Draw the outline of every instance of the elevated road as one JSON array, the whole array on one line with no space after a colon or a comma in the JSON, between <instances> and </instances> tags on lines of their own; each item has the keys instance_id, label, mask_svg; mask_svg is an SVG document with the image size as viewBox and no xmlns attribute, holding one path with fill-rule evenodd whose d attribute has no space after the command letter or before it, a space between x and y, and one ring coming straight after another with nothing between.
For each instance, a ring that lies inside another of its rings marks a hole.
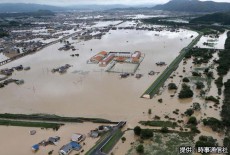
<instances>
[{"instance_id":1,"label":"elevated road","mask_svg":"<svg viewBox=\"0 0 230 155\"><path fill-rule=\"evenodd\" d=\"M105 138L98 144L93 149L88 155L106 155L103 151L102 153L102 148L110 141L115 134L116 134L117 130L119 130L127 123L123 121L122 121L120 122L108 132L111 132L105 137L107 138Z\"/></svg>"},{"instance_id":2,"label":"elevated road","mask_svg":"<svg viewBox=\"0 0 230 155\"><path fill-rule=\"evenodd\" d=\"M173 61L164 71L151 85L143 94L141 97L143 98L150 99L157 93L160 88L172 73L172 72L176 70L179 64L183 59L187 53L193 46L197 44L198 40L199 41L203 34L199 32L199 35L186 47L182 49L180 53Z\"/></svg>"}]
</instances>

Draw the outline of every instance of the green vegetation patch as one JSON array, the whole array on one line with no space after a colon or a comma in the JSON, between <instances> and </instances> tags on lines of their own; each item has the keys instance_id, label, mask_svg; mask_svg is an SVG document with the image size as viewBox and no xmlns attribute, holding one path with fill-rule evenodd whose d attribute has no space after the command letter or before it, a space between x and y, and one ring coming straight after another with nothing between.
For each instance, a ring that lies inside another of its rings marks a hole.
<instances>
[{"instance_id":1,"label":"green vegetation patch","mask_svg":"<svg viewBox=\"0 0 230 155\"><path fill-rule=\"evenodd\" d=\"M140 121L139 123L146 126L150 126L161 127L169 127L173 128L178 127L178 124L176 122L166 121Z\"/></svg>"},{"instance_id":2,"label":"green vegetation patch","mask_svg":"<svg viewBox=\"0 0 230 155\"><path fill-rule=\"evenodd\" d=\"M193 97L194 93L193 92L188 85L184 84L182 84L182 88L181 91L180 91L178 96L180 99L189 98Z\"/></svg>"},{"instance_id":3,"label":"green vegetation patch","mask_svg":"<svg viewBox=\"0 0 230 155\"><path fill-rule=\"evenodd\" d=\"M87 151L85 155L91 155L94 149L97 148L98 145L111 133L108 132L102 135L100 135L100 139L96 142L96 146L95 144L88 152Z\"/></svg>"},{"instance_id":4,"label":"green vegetation patch","mask_svg":"<svg viewBox=\"0 0 230 155\"><path fill-rule=\"evenodd\" d=\"M207 101L211 101L217 104L219 104L219 100L213 96L208 96L204 99Z\"/></svg>"},{"instance_id":5,"label":"green vegetation patch","mask_svg":"<svg viewBox=\"0 0 230 155\"><path fill-rule=\"evenodd\" d=\"M105 143L107 144L102 148L102 152L106 153L107 154L108 154L119 140L119 138L120 140L123 134L121 130L117 130L115 134L113 136L108 142L109 143Z\"/></svg>"},{"instance_id":6,"label":"green vegetation patch","mask_svg":"<svg viewBox=\"0 0 230 155\"><path fill-rule=\"evenodd\" d=\"M217 66L217 71L220 76L226 75L228 72L230 68L230 60L229 62L230 55L230 50L225 50L220 52L219 53L219 60L218 60L215 62L219 64L218 68Z\"/></svg>"},{"instance_id":7,"label":"green vegetation patch","mask_svg":"<svg viewBox=\"0 0 230 155\"><path fill-rule=\"evenodd\" d=\"M6 37L10 35L9 34L3 30L1 28L0 31L0 38Z\"/></svg>"},{"instance_id":8,"label":"green vegetation patch","mask_svg":"<svg viewBox=\"0 0 230 155\"><path fill-rule=\"evenodd\" d=\"M0 120L0 125L11 126L15 126L30 127L46 128L51 128L57 130L63 125L65 124L53 123L37 122L20 121L6 120Z\"/></svg>"},{"instance_id":9,"label":"green vegetation patch","mask_svg":"<svg viewBox=\"0 0 230 155\"><path fill-rule=\"evenodd\" d=\"M229 120L230 116L230 78L228 81L224 83L225 88L224 93L224 98L225 96L223 103L221 114L222 120L225 126L229 128L230 128L230 118Z\"/></svg>"},{"instance_id":10,"label":"green vegetation patch","mask_svg":"<svg viewBox=\"0 0 230 155\"><path fill-rule=\"evenodd\" d=\"M208 118L204 119L203 118L203 123L206 127L207 126L211 127L213 131L219 131L217 132L222 131L223 131L224 127L223 123L221 123L223 122L215 118L211 117Z\"/></svg>"},{"instance_id":11,"label":"green vegetation patch","mask_svg":"<svg viewBox=\"0 0 230 155\"><path fill-rule=\"evenodd\" d=\"M227 34L227 38L225 42L225 49L230 49L230 30Z\"/></svg>"},{"instance_id":12,"label":"green vegetation patch","mask_svg":"<svg viewBox=\"0 0 230 155\"><path fill-rule=\"evenodd\" d=\"M215 53L215 50L210 49L198 48L194 48L190 50L189 51L186 55L185 58L189 58L194 57L193 62L195 64L197 64L208 63L211 58L212 58L214 53Z\"/></svg>"},{"instance_id":13,"label":"green vegetation patch","mask_svg":"<svg viewBox=\"0 0 230 155\"><path fill-rule=\"evenodd\" d=\"M4 114L0 114L0 118L5 119L25 120L31 120L44 121L48 121L65 122L74 122L81 123L85 122L102 123L112 123L117 124L117 122L112 122L108 120L104 119L96 118L91 118L73 117L63 117L55 115L41 114L29 114L31 115L23 114L10 114L6 113Z\"/></svg>"},{"instance_id":14,"label":"green vegetation patch","mask_svg":"<svg viewBox=\"0 0 230 155\"><path fill-rule=\"evenodd\" d=\"M176 133L164 133L154 132L154 134L153 138L149 141L145 143L142 143L144 150L144 155L182 155L184 154L179 154L179 147L182 146L194 146L193 139L194 134L190 133L191 132L185 133L186 132ZM136 148L140 145L140 142L138 141L136 142L135 142L132 148L126 155L131 155L136 153L134 152L137 152Z\"/></svg>"},{"instance_id":15,"label":"green vegetation patch","mask_svg":"<svg viewBox=\"0 0 230 155\"><path fill-rule=\"evenodd\" d=\"M210 24L220 23L224 25L229 25L230 23L230 13L228 12L219 12L217 13L209 14L196 18L193 19L189 22L193 23L197 23L201 24L200 23L208 24L212 25Z\"/></svg>"},{"instance_id":16,"label":"green vegetation patch","mask_svg":"<svg viewBox=\"0 0 230 155\"><path fill-rule=\"evenodd\" d=\"M196 142L195 147L214 147L218 146L217 140L210 136L204 136L202 135L198 138L200 139Z\"/></svg>"}]
</instances>

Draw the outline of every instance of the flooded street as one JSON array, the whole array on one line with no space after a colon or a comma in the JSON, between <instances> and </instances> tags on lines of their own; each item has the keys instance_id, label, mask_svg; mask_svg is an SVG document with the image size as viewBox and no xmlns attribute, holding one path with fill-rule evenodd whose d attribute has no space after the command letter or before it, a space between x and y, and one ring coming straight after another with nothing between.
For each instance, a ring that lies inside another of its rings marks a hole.
<instances>
[{"instance_id":1,"label":"flooded street","mask_svg":"<svg viewBox=\"0 0 230 155\"><path fill-rule=\"evenodd\" d=\"M181 154L202 155L199 153L218 153L222 154L230 151L229 119L230 115L228 100L230 71L228 61L230 46L229 14L230 2L224 2L200 0L177 0L158 1L140 0L114 0L110 1L102 0L75 0L70 1L58 0L49 1L39 0L34 1L20 0L16 2L9 0L9 2L0 2L0 75L0 155L164 155L177 155Z\"/></svg>"},{"instance_id":2,"label":"flooded street","mask_svg":"<svg viewBox=\"0 0 230 155\"><path fill-rule=\"evenodd\" d=\"M199 122L202 118L213 117L220 119L219 110L209 107L214 104L199 97L199 91L195 89L194 82L190 84L195 93L193 98L180 100L177 96L181 88L182 78L191 76L192 59L188 60L185 66L182 61L177 70L172 74L174 77L169 79L165 82L165 86L160 89L160 95L156 95L152 100L142 99L140 96L160 74L156 74L152 76L148 75L149 71L162 72L172 60L178 55L180 50L189 44L192 40L191 35L197 36L196 32L181 29L179 33L165 31L161 32L126 30L112 30L100 39L102 40L78 41L71 39L67 40L75 46L76 51L61 51L57 50L64 44L58 43L50 46L39 52L25 57L1 67L2 68L17 66L17 65L30 66L32 70L26 71L14 71L12 78L17 79L23 79L26 83L19 86L15 84L10 84L0 90L1 105L0 113L24 113L28 114L35 113L41 113L56 114L62 116L105 118L114 121L119 121L124 120L128 122L126 128L134 128L142 120L152 120L155 115L160 116L162 121L166 115L177 120L183 120L182 126L186 124L188 118L179 116L192 106L192 103L197 102L201 104L202 112L196 112L195 115ZM128 52L141 51L145 56L136 73L144 74L142 78L138 79L133 76L121 79L119 74L105 72L106 67L100 67L96 64L88 64L85 62L100 51L115 51ZM64 137L65 140L61 142L60 147L46 147L49 149L42 149L38 152L42 154L53 149L56 153L61 146L68 142L68 136L77 131L85 134L99 125L95 124L85 123L76 125L67 125L63 127L56 133L51 130L41 130L42 137L31 138L28 133L29 128L7 127L0 127L1 133L12 132L18 129L22 134L21 138L25 138L26 133L28 141L21 146L26 149L22 149L16 153L22 155L29 154L31 145L50 136L54 136L53 134ZM112 151L116 155L124 154L130 149L131 143L136 141L132 131L129 131L124 134L127 140L123 143L119 141ZM214 133L210 128L199 125L198 128L202 132L195 137L197 140L200 135L214 136L221 147L223 135ZM50 72L53 69L64 65L69 63L71 66L66 73L62 74ZM217 96L217 89L213 79L208 95ZM178 87L178 91L168 91L167 85L173 81ZM96 140L87 139L88 145L84 146L84 150L87 151L95 144ZM164 61L167 65L160 67L155 64L160 61ZM171 112L179 108L179 115L176 115ZM71 57L70 54L79 54L79 57ZM148 109L152 109L152 114L148 115ZM157 102L160 98L164 99L162 103ZM20 143L18 139L14 144ZM182 72L184 68L187 72ZM198 68L203 66L194 66Z\"/></svg>"}]
</instances>

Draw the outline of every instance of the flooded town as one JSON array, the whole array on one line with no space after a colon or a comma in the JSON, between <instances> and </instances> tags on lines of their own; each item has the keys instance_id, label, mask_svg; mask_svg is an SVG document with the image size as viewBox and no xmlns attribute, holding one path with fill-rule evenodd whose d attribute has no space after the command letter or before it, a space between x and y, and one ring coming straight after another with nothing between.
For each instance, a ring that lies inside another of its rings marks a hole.
<instances>
[{"instance_id":1,"label":"flooded town","mask_svg":"<svg viewBox=\"0 0 230 155\"><path fill-rule=\"evenodd\" d=\"M189 5L178 0L171 0L150 6L141 2L133 5L113 5L109 3L105 5L93 3L82 8L52 6L48 3L41 4L22 4L22 10L28 5L47 8L34 11L20 11L20 5L12 2L8 4L0 3L0 7L7 8L16 5L19 10L7 11L0 11L0 138L0 154L5 155L140 155L178 155L182 154L199 155L203 154L226 155L230 154L230 106L229 102L230 86L230 24L226 19L230 17L228 8L221 10L204 10L196 11L166 9L171 2L177 5ZM223 21L208 21L213 15L215 20L217 16L224 16ZM219 6L230 5L228 2L212 2ZM201 2L197 0L184 0L192 4ZM64 4L62 0L57 0L56 4ZM73 0L69 5L79 4ZM224 12L220 15L214 12ZM117 0L118 4L122 1Z\"/></svg>"}]
</instances>

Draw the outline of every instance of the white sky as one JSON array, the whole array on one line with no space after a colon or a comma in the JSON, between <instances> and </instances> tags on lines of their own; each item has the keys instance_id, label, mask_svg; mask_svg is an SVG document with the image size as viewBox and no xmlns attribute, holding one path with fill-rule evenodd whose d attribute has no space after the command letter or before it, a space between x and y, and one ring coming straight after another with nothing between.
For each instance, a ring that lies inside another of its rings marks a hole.
<instances>
[{"instance_id":1,"label":"white sky","mask_svg":"<svg viewBox=\"0 0 230 155\"><path fill-rule=\"evenodd\" d=\"M78 4L125 4L130 5L147 4L162 4L167 2L170 0L0 0L0 3L35 3L42 4L57 5L62 6ZM221 2L229 2L230 4L230 0L214 0L212 1ZM201 0L204 1L206 0Z\"/></svg>"}]
</instances>

